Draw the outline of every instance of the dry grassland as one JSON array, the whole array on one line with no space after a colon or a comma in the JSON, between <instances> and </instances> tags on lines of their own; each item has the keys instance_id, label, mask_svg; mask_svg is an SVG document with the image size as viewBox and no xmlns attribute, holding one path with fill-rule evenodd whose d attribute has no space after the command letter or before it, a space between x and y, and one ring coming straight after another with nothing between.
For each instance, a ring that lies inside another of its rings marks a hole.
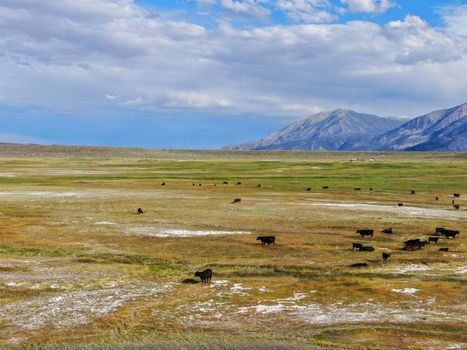
<instances>
[{"instance_id":1,"label":"dry grassland","mask_svg":"<svg viewBox=\"0 0 467 350\"><path fill-rule=\"evenodd\" d=\"M409 154L274 152L204 152L2 145L0 149L0 347L62 349L313 349L461 349L467 346L466 230L467 226L467 158L465 154ZM429 236L440 226L461 231L456 239L443 239L412 253L400 249L404 240ZM215 271L211 285L183 283L194 279L193 272L209 267ZM276 235L276 246L261 246L255 238L259 235ZM353 241L376 247L374 252L351 251ZM362 238L354 232L359 228L375 228L375 237ZM370 267L355 270L349 265L365 261ZM383 251L393 254L387 262L380 259ZM393 227L393 234L380 233L384 227ZM452 208L452 200L461 205L459 211ZM230 202L239 196L243 201L237 205ZM146 212L142 216L135 213L139 206ZM453 198L453 192L461 193L460 198Z\"/></svg>"}]
</instances>

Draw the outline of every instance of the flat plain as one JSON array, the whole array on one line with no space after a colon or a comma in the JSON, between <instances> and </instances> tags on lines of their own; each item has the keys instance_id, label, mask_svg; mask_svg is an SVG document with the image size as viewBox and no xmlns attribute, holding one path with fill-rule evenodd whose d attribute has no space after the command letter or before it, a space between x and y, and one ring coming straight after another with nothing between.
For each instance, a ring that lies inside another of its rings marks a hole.
<instances>
[{"instance_id":1,"label":"flat plain","mask_svg":"<svg viewBox=\"0 0 467 350\"><path fill-rule=\"evenodd\" d=\"M0 347L60 349L151 349L462 349L467 347L466 229L467 219L467 154L286 152L168 151L161 150L81 147L0 145ZM455 239L443 238L416 251L402 251L404 240L433 236L437 226L461 231ZM210 267L215 272L211 284L195 283L194 272ZM262 235L276 235L276 245L262 246L255 238ZM352 251L354 241L375 247L373 252ZM360 237L355 230L362 228L375 229L374 237ZM367 262L368 267L356 269L349 265ZM393 229L392 235L380 232L386 226ZM381 258L382 252L392 253L386 262ZM457 211L452 205L452 200L461 206ZM241 203L232 204L233 198L241 198ZM137 208L143 208L144 214L137 215Z\"/></svg>"}]
</instances>

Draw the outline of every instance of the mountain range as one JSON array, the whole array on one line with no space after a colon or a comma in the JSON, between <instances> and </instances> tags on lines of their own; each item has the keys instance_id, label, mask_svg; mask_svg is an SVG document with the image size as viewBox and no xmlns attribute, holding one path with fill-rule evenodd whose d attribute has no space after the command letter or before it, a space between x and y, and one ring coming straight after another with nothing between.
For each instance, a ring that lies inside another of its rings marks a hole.
<instances>
[{"instance_id":1,"label":"mountain range","mask_svg":"<svg viewBox=\"0 0 467 350\"><path fill-rule=\"evenodd\" d=\"M333 111L319 113L292 123L281 130L270 135L259 141L255 141L242 144L225 146L224 149L237 150L337 150L344 151L348 150L369 151L442 151L465 152L467 148L467 103L462 105L429 113L410 120L397 118L385 118L374 115L363 114L347 109L337 109Z\"/></svg>"}]
</instances>

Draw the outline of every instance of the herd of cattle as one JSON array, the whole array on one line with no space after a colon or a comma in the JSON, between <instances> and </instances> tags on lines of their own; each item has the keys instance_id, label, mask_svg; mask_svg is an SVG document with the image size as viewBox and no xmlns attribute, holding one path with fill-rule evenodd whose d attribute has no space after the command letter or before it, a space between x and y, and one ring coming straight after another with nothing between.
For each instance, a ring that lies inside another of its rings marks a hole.
<instances>
[{"instance_id":1,"label":"herd of cattle","mask_svg":"<svg viewBox=\"0 0 467 350\"><path fill-rule=\"evenodd\" d=\"M454 238L461 233L457 230L448 229L441 227L437 227L433 236L429 236L428 240L419 238L406 240L403 244L401 250L408 251L415 251L420 249L428 244L433 243L437 244L439 240L442 236L447 239ZM366 246L361 243L354 242L352 245L352 250L363 251L373 251L376 249L371 246ZM355 232L363 237L368 236L373 237L374 233L374 229L359 229ZM385 228L381 231L382 233L391 234L393 233L392 227L388 228ZM358 263L350 266L353 267L365 267L369 265L365 263ZM386 252L382 252L382 259L386 260L392 255ZM448 251L448 248L440 248L439 251Z\"/></svg>"},{"instance_id":2,"label":"herd of cattle","mask_svg":"<svg viewBox=\"0 0 467 350\"><path fill-rule=\"evenodd\" d=\"M441 227L436 227L434 235L428 237L428 240L419 238L406 240L403 244L401 250L408 251L414 251L419 250L426 245L432 243L437 244L441 235L448 239L454 238L461 233L457 230L452 230ZM211 269L207 269L203 271L198 271L195 273L195 277L199 277L202 283L210 283L213 273ZM363 252L371 252L376 251L374 247L365 245L361 243L355 242L352 245L352 250L355 250ZM256 240L260 241L262 245L275 245L276 236L258 236ZM374 233L374 229L359 229L355 232L362 237L368 236L373 237ZM368 267L368 263L356 263L349 266L356 268ZM393 234L392 226L388 228L383 228L381 232L387 234ZM390 259L391 253L386 252L382 252L382 259L385 260ZM231 204L241 203L241 198L234 198ZM461 207L452 200L452 206L457 210ZM142 214L145 212L140 208L137 209L137 214ZM448 252L449 248L439 248L440 251ZM454 193L453 197L458 198L460 197L460 193ZM405 205L401 202L397 202L399 207L403 207ZM322 189L329 189L329 186L323 186ZM354 191L360 191L362 188L355 188ZM238 186L243 184L240 182L236 182L237 187ZM415 190L411 190L411 194L416 194ZM224 181L223 184L228 185L228 181ZM439 201L439 197L435 197L435 201ZM255 187L260 188L262 184L259 184ZM165 181L160 186L166 186ZM306 191L311 191L311 188L307 188ZM371 192L374 188L369 188ZM203 186L200 182L198 185ZM192 186L196 186L194 182Z\"/></svg>"}]
</instances>

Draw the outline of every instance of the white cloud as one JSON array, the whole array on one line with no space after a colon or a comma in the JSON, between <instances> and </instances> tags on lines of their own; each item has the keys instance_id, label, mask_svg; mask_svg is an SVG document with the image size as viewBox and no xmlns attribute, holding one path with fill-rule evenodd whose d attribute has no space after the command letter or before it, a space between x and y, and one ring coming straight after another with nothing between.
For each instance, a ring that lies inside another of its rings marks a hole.
<instances>
[{"instance_id":1,"label":"white cloud","mask_svg":"<svg viewBox=\"0 0 467 350\"><path fill-rule=\"evenodd\" d=\"M245 14L255 17L264 18L268 17L270 14L270 10L260 4L265 2L261 0L220 0L221 6L226 9L232 11L236 13Z\"/></svg>"},{"instance_id":2,"label":"white cloud","mask_svg":"<svg viewBox=\"0 0 467 350\"><path fill-rule=\"evenodd\" d=\"M104 94L107 99L110 100L115 100L119 98L121 96L116 95Z\"/></svg>"},{"instance_id":3,"label":"white cloud","mask_svg":"<svg viewBox=\"0 0 467 350\"><path fill-rule=\"evenodd\" d=\"M433 28L418 17L412 16L383 25L363 21L335 24L273 25L247 29L224 23L214 28L205 27L150 11L127 0L40 0L2 0L0 8L0 94L5 96L1 103L22 106L38 106L49 109L81 111L112 104L118 107L172 112L194 110L209 113L287 116L295 117L315 111L342 106L378 114L385 113L394 115L418 113L464 101L467 81L459 78L459 72L467 71L467 43L459 31ZM318 5L322 2L293 1L287 11L307 11L309 4ZM267 2L254 2L265 7Z\"/></svg>"},{"instance_id":4,"label":"white cloud","mask_svg":"<svg viewBox=\"0 0 467 350\"><path fill-rule=\"evenodd\" d=\"M396 6L396 3L389 0L341 0L341 3L348 5L350 11L356 13L384 13L389 9Z\"/></svg>"},{"instance_id":5,"label":"white cloud","mask_svg":"<svg viewBox=\"0 0 467 350\"><path fill-rule=\"evenodd\" d=\"M450 5L452 6L446 6L442 9L443 19L446 26L446 30L452 34L467 37L467 5L462 5L456 6Z\"/></svg>"},{"instance_id":6,"label":"white cloud","mask_svg":"<svg viewBox=\"0 0 467 350\"><path fill-rule=\"evenodd\" d=\"M281 10L285 12L291 18L297 21L309 23L315 23L330 22L338 18L331 11L332 7L329 1L325 0L276 0L276 7Z\"/></svg>"}]
</instances>

